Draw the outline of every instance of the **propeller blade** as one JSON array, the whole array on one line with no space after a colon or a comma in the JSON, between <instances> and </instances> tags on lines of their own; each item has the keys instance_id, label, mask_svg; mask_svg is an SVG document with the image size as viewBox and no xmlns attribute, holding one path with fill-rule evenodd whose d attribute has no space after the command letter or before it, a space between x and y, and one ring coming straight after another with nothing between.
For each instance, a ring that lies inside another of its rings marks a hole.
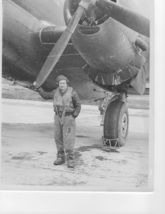
<instances>
[{"instance_id":1,"label":"propeller blade","mask_svg":"<svg viewBox=\"0 0 165 214\"><path fill-rule=\"evenodd\" d=\"M80 19L84 12L84 10L88 9L89 5L95 3L95 0L82 0L79 5L79 6L70 22L68 26L51 51L40 72L35 83L35 87L38 88L42 86L42 85L49 75L58 61L66 47L71 37L77 26Z\"/></svg>"},{"instance_id":2,"label":"propeller blade","mask_svg":"<svg viewBox=\"0 0 165 214\"><path fill-rule=\"evenodd\" d=\"M109 0L98 0L96 5L103 10L114 19L119 22L123 24L133 30L147 37L151 36L150 35L150 23L149 19L128 9L123 7L120 5L113 2Z\"/></svg>"}]
</instances>

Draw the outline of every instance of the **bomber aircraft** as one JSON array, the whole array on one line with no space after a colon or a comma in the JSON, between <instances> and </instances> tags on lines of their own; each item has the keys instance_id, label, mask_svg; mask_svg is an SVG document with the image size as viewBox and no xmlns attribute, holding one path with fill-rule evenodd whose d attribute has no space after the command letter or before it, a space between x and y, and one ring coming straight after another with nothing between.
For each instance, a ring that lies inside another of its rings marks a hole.
<instances>
[{"instance_id":1,"label":"bomber aircraft","mask_svg":"<svg viewBox=\"0 0 165 214\"><path fill-rule=\"evenodd\" d=\"M11 77L16 80L26 83L26 87L37 89L41 87L46 91L51 91L57 88L56 77L60 74L67 76L71 85L78 93L81 100L90 100L103 99L105 90L113 94L107 105L104 117L103 134L104 142L109 143L113 146L121 146L125 145L127 139L129 122L128 109L126 102L128 94L132 91L141 95L145 93L146 81L149 75L149 42L150 32L149 9L148 0L64 0L25 0L3 0L3 29L2 74L6 77Z\"/></svg>"}]
</instances>

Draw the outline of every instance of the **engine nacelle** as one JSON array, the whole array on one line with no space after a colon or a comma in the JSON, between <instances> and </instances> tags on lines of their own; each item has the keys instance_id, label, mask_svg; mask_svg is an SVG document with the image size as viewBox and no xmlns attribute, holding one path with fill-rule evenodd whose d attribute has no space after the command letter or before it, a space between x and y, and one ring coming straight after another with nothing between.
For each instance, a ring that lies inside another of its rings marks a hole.
<instances>
[{"instance_id":1,"label":"engine nacelle","mask_svg":"<svg viewBox=\"0 0 165 214\"><path fill-rule=\"evenodd\" d=\"M118 78L120 83L136 75L138 71L143 65L145 63L145 59L139 52L136 47L135 42L138 36L138 33L130 29L124 25L110 17L106 12L101 10L96 6L91 5L84 14L81 19L78 26L73 34L71 39L79 53L94 70L98 72L115 74L120 78ZM64 7L64 17L67 25L74 14L78 6L79 1L71 0L66 0ZM133 66L136 69L132 69ZM107 81L107 78L104 80Z\"/></svg>"}]
</instances>

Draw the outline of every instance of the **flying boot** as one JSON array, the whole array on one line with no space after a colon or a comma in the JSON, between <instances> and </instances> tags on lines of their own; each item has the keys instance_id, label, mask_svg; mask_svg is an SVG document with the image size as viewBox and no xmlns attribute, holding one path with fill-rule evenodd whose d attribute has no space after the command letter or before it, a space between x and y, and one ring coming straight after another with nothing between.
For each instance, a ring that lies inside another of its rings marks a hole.
<instances>
[{"instance_id":1,"label":"flying boot","mask_svg":"<svg viewBox=\"0 0 165 214\"><path fill-rule=\"evenodd\" d=\"M57 155L57 159L54 161L54 165L60 165L65 163L65 154L64 153L60 153Z\"/></svg>"},{"instance_id":2,"label":"flying boot","mask_svg":"<svg viewBox=\"0 0 165 214\"><path fill-rule=\"evenodd\" d=\"M75 166L74 161L74 155L72 153L68 153L70 154L67 154L67 164L68 168L74 168L74 164Z\"/></svg>"},{"instance_id":3,"label":"flying boot","mask_svg":"<svg viewBox=\"0 0 165 214\"><path fill-rule=\"evenodd\" d=\"M74 160L69 159L68 162L68 168L74 168Z\"/></svg>"}]
</instances>

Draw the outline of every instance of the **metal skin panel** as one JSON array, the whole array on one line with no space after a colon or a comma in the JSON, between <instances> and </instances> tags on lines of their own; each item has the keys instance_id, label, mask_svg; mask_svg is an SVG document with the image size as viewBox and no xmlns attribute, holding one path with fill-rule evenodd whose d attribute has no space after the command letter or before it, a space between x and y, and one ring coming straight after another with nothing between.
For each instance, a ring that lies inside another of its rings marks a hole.
<instances>
[{"instance_id":1,"label":"metal skin panel","mask_svg":"<svg viewBox=\"0 0 165 214\"><path fill-rule=\"evenodd\" d=\"M38 65L39 59L33 46L32 39L32 34L40 28L41 22L33 17L33 16L22 9L17 5L13 2L9 0L5 0L4 2L3 0L3 58L5 58L5 62L9 62L12 64L11 69L12 70L14 65L16 71L17 70L24 71L24 75L29 74L30 76L34 76L35 74L35 69Z\"/></svg>"},{"instance_id":2,"label":"metal skin panel","mask_svg":"<svg viewBox=\"0 0 165 214\"><path fill-rule=\"evenodd\" d=\"M83 30L83 26L78 26L76 31L75 32L72 37L72 40L75 45L76 48L82 56L87 61L89 65L97 70L99 70L103 72L113 72L119 69L121 69L131 62L133 59L134 49L133 51L132 45L120 29L113 19L109 18L108 20L101 25L99 25L100 30L97 33L93 34L85 34ZM127 50L126 54L125 50Z\"/></svg>"},{"instance_id":3,"label":"metal skin panel","mask_svg":"<svg viewBox=\"0 0 165 214\"><path fill-rule=\"evenodd\" d=\"M138 73L131 70L133 69L128 69L129 64L130 65L136 68L140 69L145 62L145 58L139 54L135 47L134 47L128 38L129 32L127 28L127 35L123 32L121 25L116 21L110 18L102 24L95 27L99 29L97 33L88 34L88 29L89 28L85 27L86 31L85 33L84 27L79 25L76 30L72 37L72 40L76 48L81 55L92 68L98 72L103 74L102 77L104 81L100 80L98 75L94 77L95 81L101 83L105 82L105 84L112 84L112 80L107 79L109 73L116 74L116 77L119 76L121 81L119 81L115 84L119 84L124 81L127 80ZM134 38L137 38L137 33L134 33ZM131 36L133 31L130 31ZM124 71L125 75L122 74Z\"/></svg>"},{"instance_id":4,"label":"metal skin panel","mask_svg":"<svg viewBox=\"0 0 165 214\"><path fill-rule=\"evenodd\" d=\"M66 27L67 26L62 26L60 27L56 26L52 25L54 26L45 26L40 32L40 40L41 44L52 44L50 43L54 44L56 43L64 31L65 31Z\"/></svg>"}]
</instances>

